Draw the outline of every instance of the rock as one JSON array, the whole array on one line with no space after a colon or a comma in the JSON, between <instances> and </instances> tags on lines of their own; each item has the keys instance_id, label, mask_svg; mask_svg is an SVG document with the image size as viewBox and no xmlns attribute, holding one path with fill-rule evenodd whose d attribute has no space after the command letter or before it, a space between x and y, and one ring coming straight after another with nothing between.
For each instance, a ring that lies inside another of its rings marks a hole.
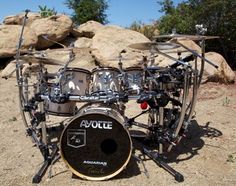
<instances>
[{"instance_id":1,"label":"rock","mask_svg":"<svg viewBox=\"0 0 236 186\"><path fill-rule=\"evenodd\" d=\"M16 60L12 60L2 71L1 70L0 77L8 79L9 78L15 78L16 76L15 70L16 68ZM31 76L34 72L38 72L40 67L39 64L31 64L23 63L23 61L20 61L21 65L22 63L23 70L22 68L22 73L24 74L29 72L29 68L30 70Z\"/></svg>"},{"instance_id":2,"label":"rock","mask_svg":"<svg viewBox=\"0 0 236 186\"><path fill-rule=\"evenodd\" d=\"M80 48L88 48L92 46L92 39L84 37L80 37L74 42L74 46Z\"/></svg>"},{"instance_id":3,"label":"rock","mask_svg":"<svg viewBox=\"0 0 236 186\"><path fill-rule=\"evenodd\" d=\"M65 46L68 47L75 43L75 42L77 39L73 37L67 36L69 37L67 37L62 41L60 43Z\"/></svg>"},{"instance_id":4,"label":"rock","mask_svg":"<svg viewBox=\"0 0 236 186\"><path fill-rule=\"evenodd\" d=\"M191 40L183 40L179 39L178 42L191 49L192 50L194 50L196 52L201 53L201 47L193 41ZM182 50L182 47L181 48Z\"/></svg>"},{"instance_id":5,"label":"rock","mask_svg":"<svg viewBox=\"0 0 236 186\"><path fill-rule=\"evenodd\" d=\"M122 50L126 50L126 53L122 56L127 59L123 61L124 63L123 62L124 67L133 66L137 66L138 64L137 60L136 59L143 55L143 51L134 50L128 47L128 45L135 43L146 42L150 42L150 40L143 35L135 31L130 30L115 26L104 26L102 29L98 30L93 38L92 47L93 48L99 50L95 52L92 53L98 58L100 58L100 62L102 66L106 66L117 67L119 54Z\"/></svg>"},{"instance_id":6,"label":"rock","mask_svg":"<svg viewBox=\"0 0 236 186\"><path fill-rule=\"evenodd\" d=\"M51 42L54 41L58 42L61 41L67 37L67 36L70 32L72 28L72 21L68 16L62 15L55 15L49 17L36 20L30 25L30 28L35 31L36 35L37 35L39 40L36 47L39 49L42 49L47 48L56 43ZM46 36L49 40L47 40L42 36Z\"/></svg>"},{"instance_id":7,"label":"rock","mask_svg":"<svg viewBox=\"0 0 236 186\"><path fill-rule=\"evenodd\" d=\"M15 71L16 65L15 60L11 62L1 71L0 76L0 77L4 78L8 79L6 78L16 77Z\"/></svg>"},{"instance_id":8,"label":"rock","mask_svg":"<svg viewBox=\"0 0 236 186\"><path fill-rule=\"evenodd\" d=\"M85 23L80 25L78 28L74 28L71 32L74 37L86 37L90 38L94 37L94 36L98 30L99 30L104 27L103 26L101 23L94 21L89 21Z\"/></svg>"},{"instance_id":9,"label":"rock","mask_svg":"<svg viewBox=\"0 0 236 186\"><path fill-rule=\"evenodd\" d=\"M20 31L21 33L22 26L18 25L0 25L0 58L11 57L15 55L16 53L17 45L19 41ZM24 31L23 38L23 44L21 48L22 53L26 52L32 45L33 48L36 44L38 40L36 35L32 30L27 27L26 26Z\"/></svg>"},{"instance_id":10,"label":"rock","mask_svg":"<svg viewBox=\"0 0 236 186\"><path fill-rule=\"evenodd\" d=\"M8 16L4 18L6 19L3 20L3 24L8 25L22 25L25 14L26 13L21 13L17 15ZM26 24L26 25L30 26L28 25L32 24L33 21L37 19L40 19L41 17L39 13L35 13L29 12L27 16L28 18Z\"/></svg>"},{"instance_id":11,"label":"rock","mask_svg":"<svg viewBox=\"0 0 236 186\"><path fill-rule=\"evenodd\" d=\"M233 83L235 80L235 74L231 68L229 66L223 56L215 52L209 52L205 54L206 59L207 59L212 62L219 67L218 68L218 69L215 68L211 65L206 62L205 65L203 77L203 81L209 81L225 83ZM198 64L200 64L200 60L198 60Z\"/></svg>"}]
</instances>

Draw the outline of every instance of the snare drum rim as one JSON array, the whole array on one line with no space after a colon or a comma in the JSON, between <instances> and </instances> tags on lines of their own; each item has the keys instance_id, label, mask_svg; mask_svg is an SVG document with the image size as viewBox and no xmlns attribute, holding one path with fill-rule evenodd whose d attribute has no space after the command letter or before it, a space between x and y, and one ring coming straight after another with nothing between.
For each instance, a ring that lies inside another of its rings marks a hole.
<instances>
[{"instance_id":1,"label":"snare drum rim","mask_svg":"<svg viewBox=\"0 0 236 186\"><path fill-rule=\"evenodd\" d=\"M64 134L66 130L69 125L69 124L65 127L61 135L60 140L60 152L62 160L63 160L72 172L72 173L81 178L86 180L97 181L107 180L117 175L123 170L124 170L128 163L129 163L132 153L132 142L131 137L127 129L116 119L118 118L108 115L117 121L123 127L126 132L129 139L130 145L130 151L126 161L125 162L118 170L111 174L106 176L100 177L95 177L87 176L83 174L82 174L77 171L68 163L63 154L61 146L62 142L62 137ZM77 119L78 117L87 115L92 114L94 113L92 112L87 112L89 113L80 114L76 116L76 117L71 120L70 119L70 123ZM93 112L97 114L100 112ZM102 107L105 108L109 108L107 107ZM120 116L122 115L118 112L120 115ZM112 111L114 111L113 108ZM117 112L116 110L115 112Z\"/></svg>"}]
</instances>

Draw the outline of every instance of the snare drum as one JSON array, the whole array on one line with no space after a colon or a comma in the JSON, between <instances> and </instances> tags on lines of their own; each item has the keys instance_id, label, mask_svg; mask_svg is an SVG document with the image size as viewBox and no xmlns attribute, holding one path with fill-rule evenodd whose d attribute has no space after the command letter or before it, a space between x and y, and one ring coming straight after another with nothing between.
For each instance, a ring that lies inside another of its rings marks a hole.
<instances>
[{"instance_id":1,"label":"snare drum","mask_svg":"<svg viewBox=\"0 0 236 186\"><path fill-rule=\"evenodd\" d=\"M87 95L89 92L89 87L91 76L91 72L87 70L79 68L68 68L64 74L64 76L61 81L61 86L63 94L64 93L74 95Z\"/></svg>"},{"instance_id":2,"label":"snare drum","mask_svg":"<svg viewBox=\"0 0 236 186\"><path fill-rule=\"evenodd\" d=\"M112 91L112 92L116 92L120 90L118 76L120 72L117 68L109 67L105 68L101 68L95 69L92 71L92 82L90 91L91 93L100 92L104 92L106 93Z\"/></svg>"},{"instance_id":3,"label":"snare drum","mask_svg":"<svg viewBox=\"0 0 236 186\"><path fill-rule=\"evenodd\" d=\"M127 79L127 83L129 92L129 94L133 95L134 94L138 94L140 90L141 88L142 90L142 83L143 71L141 67L129 67L125 69Z\"/></svg>"}]
</instances>

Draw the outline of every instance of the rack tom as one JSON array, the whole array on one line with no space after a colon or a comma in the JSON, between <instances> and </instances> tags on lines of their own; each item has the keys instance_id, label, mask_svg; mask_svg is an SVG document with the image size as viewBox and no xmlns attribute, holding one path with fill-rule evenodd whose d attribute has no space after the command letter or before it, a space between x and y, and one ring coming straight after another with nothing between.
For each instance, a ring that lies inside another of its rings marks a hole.
<instances>
[{"instance_id":1,"label":"rack tom","mask_svg":"<svg viewBox=\"0 0 236 186\"><path fill-rule=\"evenodd\" d=\"M129 67L125 69L126 76L127 78L127 82L126 82L128 90L129 90L129 94L134 95L139 94L139 93L142 88L143 75L143 71L141 67Z\"/></svg>"},{"instance_id":2,"label":"rack tom","mask_svg":"<svg viewBox=\"0 0 236 186\"><path fill-rule=\"evenodd\" d=\"M91 72L87 70L80 68L68 68L64 74L64 76L61 81L62 91L64 93L72 95L87 95L89 92L89 87L91 76Z\"/></svg>"},{"instance_id":3,"label":"rack tom","mask_svg":"<svg viewBox=\"0 0 236 186\"><path fill-rule=\"evenodd\" d=\"M120 73L120 72L117 68L109 67L105 67L107 68L102 68L94 69L92 72L92 80L90 92L93 93L103 92L105 93L112 92L116 92L120 91L118 76Z\"/></svg>"}]
</instances>

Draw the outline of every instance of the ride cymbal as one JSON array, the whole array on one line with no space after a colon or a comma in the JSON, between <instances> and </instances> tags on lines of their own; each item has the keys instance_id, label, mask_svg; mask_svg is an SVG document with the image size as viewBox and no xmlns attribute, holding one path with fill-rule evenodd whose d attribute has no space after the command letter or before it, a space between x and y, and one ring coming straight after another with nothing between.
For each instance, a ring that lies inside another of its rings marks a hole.
<instances>
[{"instance_id":1,"label":"ride cymbal","mask_svg":"<svg viewBox=\"0 0 236 186\"><path fill-rule=\"evenodd\" d=\"M161 35L153 37L156 39L168 38L166 39L170 38L169 39L175 38L183 40L188 40L186 39L197 41L201 40L216 39L221 37L217 36L213 36L197 35L192 35L176 34L169 34L165 35Z\"/></svg>"},{"instance_id":2,"label":"ride cymbal","mask_svg":"<svg viewBox=\"0 0 236 186\"><path fill-rule=\"evenodd\" d=\"M58 65L62 66L63 64L63 62L53 59L49 58L41 57L32 56L28 55L23 55L25 56L20 56L19 59L22 60L23 63L28 63L32 64L33 63L47 65Z\"/></svg>"},{"instance_id":3,"label":"ride cymbal","mask_svg":"<svg viewBox=\"0 0 236 186\"><path fill-rule=\"evenodd\" d=\"M150 49L159 50L167 50L174 49L179 47L179 45L173 43L159 42L146 42L142 43L135 43L127 46L130 48L140 50L152 50Z\"/></svg>"}]
</instances>

